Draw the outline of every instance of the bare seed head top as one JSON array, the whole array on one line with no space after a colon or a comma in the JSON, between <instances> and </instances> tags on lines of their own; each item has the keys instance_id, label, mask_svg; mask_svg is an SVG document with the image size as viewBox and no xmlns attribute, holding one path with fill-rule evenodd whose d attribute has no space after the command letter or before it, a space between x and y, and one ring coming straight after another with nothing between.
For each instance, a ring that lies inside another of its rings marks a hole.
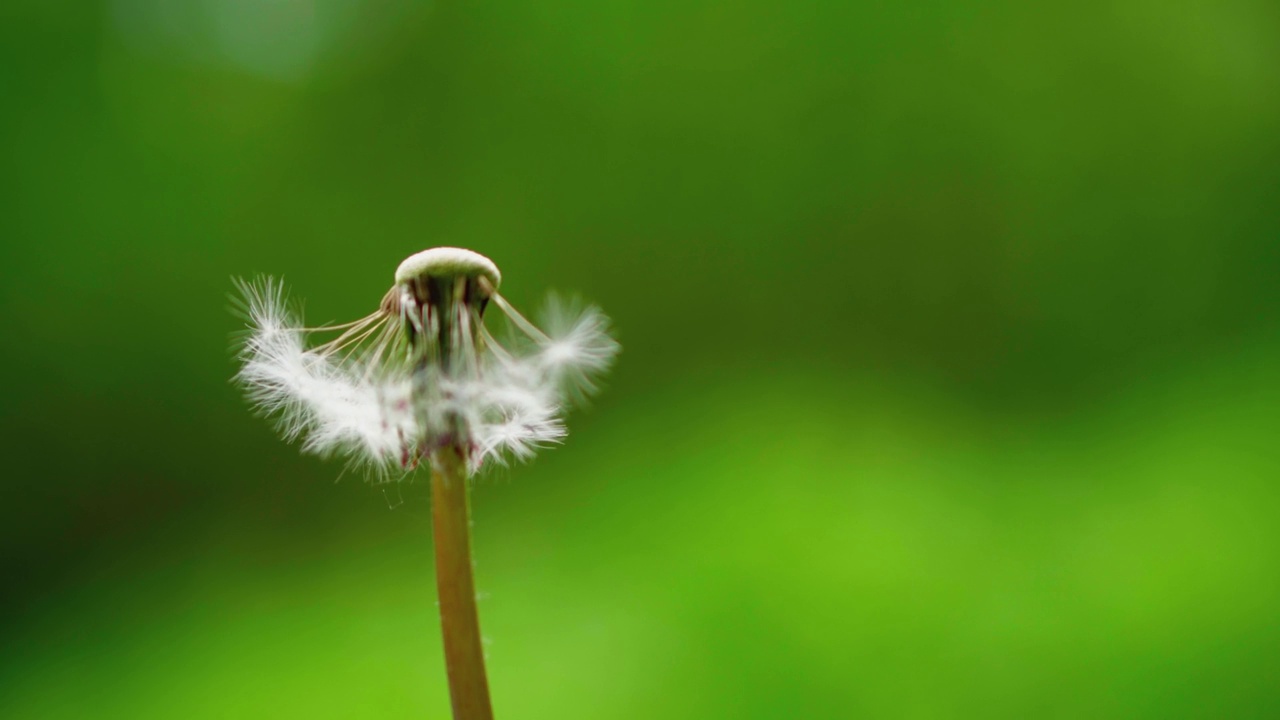
<instances>
[{"instance_id":1,"label":"bare seed head top","mask_svg":"<svg viewBox=\"0 0 1280 720\"><path fill-rule=\"evenodd\" d=\"M485 256L470 250L452 247L436 247L419 252L405 259L398 267L395 274L395 280L399 285L423 277L486 277L496 291L501 281L501 274L495 263Z\"/></svg>"}]
</instances>

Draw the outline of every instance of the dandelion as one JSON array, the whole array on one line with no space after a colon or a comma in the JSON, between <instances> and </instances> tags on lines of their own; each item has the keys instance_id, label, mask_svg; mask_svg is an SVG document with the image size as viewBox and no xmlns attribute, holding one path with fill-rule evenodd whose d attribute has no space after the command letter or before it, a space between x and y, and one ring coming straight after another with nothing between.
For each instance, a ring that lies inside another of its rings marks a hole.
<instances>
[{"instance_id":1,"label":"dandelion","mask_svg":"<svg viewBox=\"0 0 1280 720\"><path fill-rule=\"evenodd\" d=\"M319 455L343 455L383 476L407 475L425 462L432 470L433 526L444 643L455 718L491 718L480 643L470 556L466 478L487 465L530 458L538 449L565 438L564 413L568 403L595 390L595 380L610 365L619 348L610 335L608 319L594 307L577 310L553 299L543 329L526 319L497 292L502 276L493 261L470 250L440 247L409 256L396 270L394 283L373 314L350 323L307 329L287 301L282 283L269 278L239 285L249 326L237 378L255 407L277 418L282 435ZM484 325L485 311L494 305L509 323L512 338L501 342ZM306 342L312 333L331 333L332 339L310 348Z\"/></svg>"},{"instance_id":2,"label":"dandelion","mask_svg":"<svg viewBox=\"0 0 1280 720\"><path fill-rule=\"evenodd\" d=\"M304 450L322 455L339 454L386 474L411 470L444 447L458 447L473 473L487 463L530 458L537 448L563 440L565 400L594 390L594 379L609 366L619 347L610 336L607 319L595 307L576 312L554 298L549 305L545 332L529 321L496 292L502 276L487 257L459 248L435 248L410 256L396 270L395 282L374 314L350 323L307 330L287 303L282 284L270 278L240 285L251 325L238 378L255 405L278 418L283 436L302 440ZM483 315L492 303L522 337L503 344L484 327ZM316 332L339 333L332 339L311 349L306 346L307 335Z\"/></svg>"}]
</instances>

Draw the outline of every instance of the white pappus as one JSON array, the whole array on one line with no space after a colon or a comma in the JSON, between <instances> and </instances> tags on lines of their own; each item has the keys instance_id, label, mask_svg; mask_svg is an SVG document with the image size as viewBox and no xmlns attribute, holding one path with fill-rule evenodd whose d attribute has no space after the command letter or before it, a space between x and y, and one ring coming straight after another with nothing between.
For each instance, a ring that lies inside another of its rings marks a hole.
<instances>
[{"instance_id":1,"label":"white pappus","mask_svg":"<svg viewBox=\"0 0 1280 720\"><path fill-rule=\"evenodd\" d=\"M563 416L568 401L595 390L595 379L608 368L620 348L610 334L609 320L594 306L576 311L552 299L544 331L521 315L497 291L502 276L491 260L467 249L441 247L417 253L399 265L393 285L374 314L350 323L316 328L304 328L299 314L289 308L282 283L270 278L237 283L248 325L236 378L254 405L277 419L286 440L302 439L304 450L323 455L342 454L385 474L410 470L442 448L455 447L473 473L487 462L529 458L540 447L565 437ZM503 344L484 327L484 312L493 305L507 317L516 337ZM325 332L338 334L323 344L307 347L308 335Z\"/></svg>"}]
</instances>

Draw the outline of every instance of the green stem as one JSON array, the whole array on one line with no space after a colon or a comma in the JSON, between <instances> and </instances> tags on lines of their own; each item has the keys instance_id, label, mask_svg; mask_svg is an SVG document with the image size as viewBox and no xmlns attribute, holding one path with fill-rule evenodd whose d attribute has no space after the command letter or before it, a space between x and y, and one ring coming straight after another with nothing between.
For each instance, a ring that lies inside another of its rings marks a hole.
<instances>
[{"instance_id":1,"label":"green stem","mask_svg":"<svg viewBox=\"0 0 1280 720\"><path fill-rule=\"evenodd\" d=\"M457 448L449 447L435 453L432 473L433 525L438 593L446 663L454 720L492 720L493 716L486 677L476 601L470 546L467 473L464 459Z\"/></svg>"}]
</instances>

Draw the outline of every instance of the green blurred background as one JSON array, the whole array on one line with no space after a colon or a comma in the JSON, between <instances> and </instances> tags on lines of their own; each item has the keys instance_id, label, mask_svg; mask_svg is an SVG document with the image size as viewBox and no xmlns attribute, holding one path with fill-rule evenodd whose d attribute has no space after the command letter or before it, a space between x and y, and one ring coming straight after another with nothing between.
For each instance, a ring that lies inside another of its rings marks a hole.
<instances>
[{"instance_id":1,"label":"green blurred background","mask_svg":"<svg viewBox=\"0 0 1280 720\"><path fill-rule=\"evenodd\" d=\"M315 322L353 319L373 310L402 257L438 243L471 247L496 259L513 302L530 309L552 288L589 297L614 317L625 351L602 396L572 418L569 442L528 465L486 475L474 491L476 560L496 710L501 718L1254 718L1280 715L1280 6L1271 0L1068 2L423 2L415 0L6 0L0 7L0 289L5 324L0 545L0 718L446 718L448 708L435 606L426 482L377 487L281 442L231 386L231 277L283 274Z\"/></svg>"}]
</instances>

